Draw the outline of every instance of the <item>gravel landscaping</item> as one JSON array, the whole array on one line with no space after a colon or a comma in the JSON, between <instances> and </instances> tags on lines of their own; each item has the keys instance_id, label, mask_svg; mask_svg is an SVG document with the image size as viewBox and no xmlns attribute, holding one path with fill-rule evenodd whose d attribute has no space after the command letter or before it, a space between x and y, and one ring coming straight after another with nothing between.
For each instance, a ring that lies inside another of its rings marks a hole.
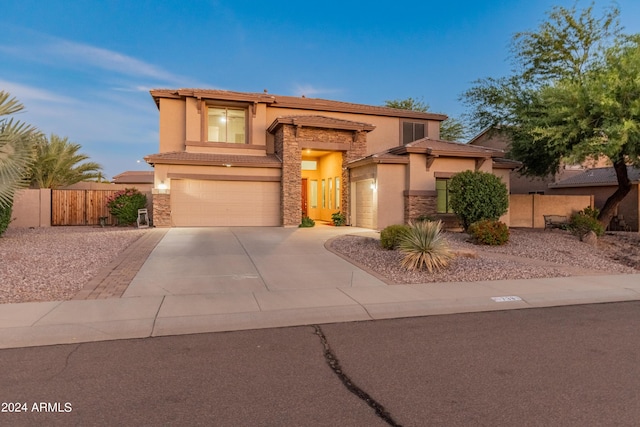
<instances>
[{"instance_id":1,"label":"gravel landscaping","mask_svg":"<svg viewBox=\"0 0 640 427\"><path fill-rule=\"evenodd\" d=\"M335 238L328 243L331 250L385 278L388 283L464 282L488 280L552 277L592 274L640 273L640 233L614 233L600 238L596 247L581 242L567 232L511 229L511 240L507 245L498 247L478 246L468 242L467 234L450 232L445 234L451 248L469 256L458 256L447 270L439 273L411 272L400 267L401 253L382 249L377 238L358 235L347 235ZM73 298L92 277L118 257L125 249L148 231L134 228L50 227L31 229L9 229L0 239L0 303L67 300ZM374 231L369 236L379 236Z\"/></svg>"},{"instance_id":2,"label":"gravel landscaping","mask_svg":"<svg viewBox=\"0 0 640 427\"><path fill-rule=\"evenodd\" d=\"M378 238L353 235L347 235L333 239L330 243L331 250L383 277L388 283L469 282L474 281L574 276L579 275L604 274L640 273L640 235L636 233L618 233L602 236L595 247L580 241L568 232L557 230L550 231L519 229L512 229L509 243L503 246L480 246L467 241L469 237L466 233L446 232L445 236L451 249L458 251L461 255L456 257L448 269L437 273L429 273L425 271L407 271L399 265L403 256L399 251L389 251L380 247Z\"/></svg>"},{"instance_id":3,"label":"gravel landscaping","mask_svg":"<svg viewBox=\"0 0 640 427\"><path fill-rule=\"evenodd\" d=\"M0 238L0 303L8 303L38 301L54 301L71 299L93 277L103 268L116 259L118 255L147 231L143 229L111 227L105 228L79 227L49 227L29 229L25 228L8 229Z\"/></svg>"}]
</instances>

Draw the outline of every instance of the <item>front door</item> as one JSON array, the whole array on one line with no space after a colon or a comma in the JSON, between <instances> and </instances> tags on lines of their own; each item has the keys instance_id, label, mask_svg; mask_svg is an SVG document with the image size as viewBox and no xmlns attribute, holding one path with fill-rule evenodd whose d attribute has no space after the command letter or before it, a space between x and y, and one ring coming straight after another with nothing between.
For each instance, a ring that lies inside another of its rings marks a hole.
<instances>
[{"instance_id":1,"label":"front door","mask_svg":"<svg viewBox=\"0 0 640 427\"><path fill-rule=\"evenodd\" d=\"M307 203L307 178L303 178L302 180L301 191L301 208L303 218L308 216Z\"/></svg>"}]
</instances>

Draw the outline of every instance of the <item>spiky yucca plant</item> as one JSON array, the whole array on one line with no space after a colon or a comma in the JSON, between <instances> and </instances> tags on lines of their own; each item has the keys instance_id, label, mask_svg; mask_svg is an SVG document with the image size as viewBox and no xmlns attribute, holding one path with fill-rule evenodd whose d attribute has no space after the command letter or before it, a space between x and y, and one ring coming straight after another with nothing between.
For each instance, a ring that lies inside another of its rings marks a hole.
<instances>
[{"instance_id":1,"label":"spiky yucca plant","mask_svg":"<svg viewBox=\"0 0 640 427\"><path fill-rule=\"evenodd\" d=\"M402 266L411 270L417 270L425 268L431 273L447 267L453 257L452 253L449 249L448 245L442 234L442 221L420 221L409 225L409 229L406 234L402 236L398 248L405 255L401 263Z\"/></svg>"}]
</instances>

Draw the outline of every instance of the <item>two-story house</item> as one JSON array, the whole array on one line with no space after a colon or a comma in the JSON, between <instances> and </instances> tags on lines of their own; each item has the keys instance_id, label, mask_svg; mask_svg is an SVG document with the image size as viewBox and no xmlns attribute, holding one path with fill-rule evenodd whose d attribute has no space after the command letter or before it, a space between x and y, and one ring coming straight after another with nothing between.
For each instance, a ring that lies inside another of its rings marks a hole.
<instances>
[{"instance_id":1,"label":"two-story house","mask_svg":"<svg viewBox=\"0 0 640 427\"><path fill-rule=\"evenodd\" d=\"M457 172L469 169L490 172L500 176L507 183L513 163L503 160L503 151L439 140L440 122L446 119L444 115L302 97L282 96L265 93L245 93L217 90L184 89L172 90L159 89L150 91L160 113L159 152L144 158L154 168L153 221L156 226L297 226L304 215L320 221L330 221L332 213L343 212L349 225L377 229L411 220L421 215L451 215L448 203L448 180Z\"/></svg>"}]
</instances>

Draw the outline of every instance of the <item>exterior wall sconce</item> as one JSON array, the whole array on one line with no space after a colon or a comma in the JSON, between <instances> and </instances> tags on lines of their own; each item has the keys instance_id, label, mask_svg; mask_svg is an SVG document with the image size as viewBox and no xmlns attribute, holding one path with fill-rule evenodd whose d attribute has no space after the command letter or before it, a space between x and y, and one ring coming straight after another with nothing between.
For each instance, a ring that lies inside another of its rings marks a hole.
<instances>
[{"instance_id":1,"label":"exterior wall sconce","mask_svg":"<svg viewBox=\"0 0 640 427\"><path fill-rule=\"evenodd\" d=\"M370 186L371 190L375 191L373 192L377 191L377 183L374 179L374 181Z\"/></svg>"},{"instance_id":2,"label":"exterior wall sconce","mask_svg":"<svg viewBox=\"0 0 640 427\"><path fill-rule=\"evenodd\" d=\"M159 185L158 183L157 190L158 194L167 194L168 192L168 186L163 179L160 183Z\"/></svg>"}]
</instances>

